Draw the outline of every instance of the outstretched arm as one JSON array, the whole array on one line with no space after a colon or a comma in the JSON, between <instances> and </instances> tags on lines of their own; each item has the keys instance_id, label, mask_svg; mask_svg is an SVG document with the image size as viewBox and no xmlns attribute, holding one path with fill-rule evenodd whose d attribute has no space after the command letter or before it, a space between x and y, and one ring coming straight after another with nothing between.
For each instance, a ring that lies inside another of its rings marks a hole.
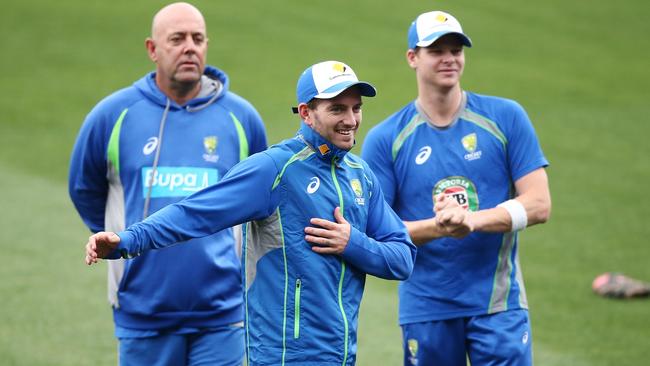
<instances>
[{"instance_id":1,"label":"outstretched arm","mask_svg":"<svg viewBox=\"0 0 650 366\"><path fill-rule=\"evenodd\" d=\"M274 162L266 153L259 153L239 163L228 172L221 181L194 194L174 204L165 207L143 221L135 224L120 233L101 233L91 236L86 247L86 264L96 263L98 258L114 259L120 257L132 257L152 249L160 249L188 239L206 236L234 225L268 216L277 204L278 195L274 195L271 188L277 172ZM248 199L249 192L259 192L253 201Z\"/></svg>"}]
</instances>

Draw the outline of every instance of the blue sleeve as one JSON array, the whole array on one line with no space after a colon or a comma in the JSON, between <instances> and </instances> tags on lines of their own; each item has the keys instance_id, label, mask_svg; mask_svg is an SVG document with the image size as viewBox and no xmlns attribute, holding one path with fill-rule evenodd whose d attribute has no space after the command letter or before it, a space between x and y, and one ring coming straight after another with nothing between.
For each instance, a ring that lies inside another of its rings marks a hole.
<instances>
[{"instance_id":1,"label":"blue sleeve","mask_svg":"<svg viewBox=\"0 0 650 366\"><path fill-rule=\"evenodd\" d=\"M384 196L389 205L393 207L397 190L397 183L393 167L392 148L392 141L386 124L380 124L371 129L364 140L361 156L365 160L379 180Z\"/></svg>"},{"instance_id":2,"label":"blue sleeve","mask_svg":"<svg viewBox=\"0 0 650 366\"><path fill-rule=\"evenodd\" d=\"M278 173L275 163L267 153L263 152L249 157L236 165L217 183L193 194L174 204L165 207L141 222L132 225L124 231L119 233L121 240L117 250L125 256L132 257L151 249L160 249L182 241L209 235L226 228L249 221L263 218L269 216L277 205L278 197L274 193L272 186ZM254 193L254 199L250 198Z\"/></svg>"},{"instance_id":3,"label":"blue sleeve","mask_svg":"<svg viewBox=\"0 0 650 366\"><path fill-rule=\"evenodd\" d=\"M513 182L533 171L541 167L547 166L548 162L543 153L541 148L533 126L526 112L518 103L511 101L513 106L512 113L512 123L507 131L507 152L511 174Z\"/></svg>"},{"instance_id":4,"label":"blue sleeve","mask_svg":"<svg viewBox=\"0 0 650 366\"><path fill-rule=\"evenodd\" d=\"M80 130L73 148L69 169L68 189L70 197L80 216L88 228L93 232L103 231L106 202L108 191L106 150L110 135L110 127L97 106L86 118Z\"/></svg>"},{"instance_id":5,"label":"blue sleeve","mask_svg":"<svg viewBox=\"0 0 650 366\"><path fill-rule=\"evenodd\" d=\"M384 279L403 280L407 279L412 272L416 254L416 247L412 242L402 221L389 206L384 198L375 176L371 173L372 186L366 232L362 233L356 228L352 227L350 239L347 246L342 255L344 259L352 265L367 273Z\"/></svg>"}]
</instances>

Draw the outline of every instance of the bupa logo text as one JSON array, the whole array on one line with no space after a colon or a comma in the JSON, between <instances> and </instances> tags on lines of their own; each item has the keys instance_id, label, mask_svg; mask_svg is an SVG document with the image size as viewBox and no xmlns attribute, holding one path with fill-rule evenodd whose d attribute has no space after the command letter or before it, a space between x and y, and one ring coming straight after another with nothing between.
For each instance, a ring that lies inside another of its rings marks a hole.
<instances>
[{"instance_id":1,"label":"bupa logo text","mask_svg":"<svg viewBox=\"0 0 650 366\"><path fill-rule=\"evenodd\" d=\"M150 188L151 190L151 197L178 197L187 196L208 186L214 184L218 181L218 172L216 169L184 167L158 167L155 172L151 167L142 168L142 175L143 197L146 197Z\"/></svg>"}]
</instances>

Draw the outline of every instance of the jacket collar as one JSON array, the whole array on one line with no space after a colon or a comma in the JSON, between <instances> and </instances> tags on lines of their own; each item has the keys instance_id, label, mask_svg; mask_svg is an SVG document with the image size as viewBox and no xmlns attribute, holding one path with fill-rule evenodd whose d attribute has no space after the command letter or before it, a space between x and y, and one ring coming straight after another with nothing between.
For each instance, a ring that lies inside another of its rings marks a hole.
<instances>
[{"instance_id":1,"label":"jacket collar","mask_svg":"<svg viewBox=\"0 0 650 366\"><path fill-rule=\"evenodd\" d=\"M335 158L340 162L348 152L348 150L341 149L325 139L318 133L302 121L301 126L296 137L308 145L311 149L315 151L317 156L324 160L329 161Z\"/></svg>"},{"instance_id":2,"label":"jacket collar","mask_svg":"<svg viewBox=\"0 0 650 366\"><path fill-rule=\"evenodd\" d=\"M187 108L189 111L198 110L206 107L218 99L225 95L229 87L229 79L226 73L219 69L212 66L207 65L201 80L201 90L198 96L188 102L183 106L178 105L174 101L170 101L170 109L176 109ZM167 97L158 87L155 81L155 71L146 75L134 83L134 86L150 100L159 105L165 107L167 103Z\"/></svg>"}]
</instances>

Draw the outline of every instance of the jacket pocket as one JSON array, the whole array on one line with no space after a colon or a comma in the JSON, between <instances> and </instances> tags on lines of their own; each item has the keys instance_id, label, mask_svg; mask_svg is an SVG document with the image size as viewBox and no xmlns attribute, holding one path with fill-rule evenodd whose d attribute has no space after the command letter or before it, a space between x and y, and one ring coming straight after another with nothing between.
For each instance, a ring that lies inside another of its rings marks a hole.
<instances>
[{"instance_id":1,"label":"jacket pocket","mask_svg":"<svg viewBox=\"0 0 650 366\"><path fill-rule=\"evenodd\" d=\"M300 307L301 287L302 287L301 283L301 279L297 278L295 283L294 304L294 339L299 338L300 330Z\"/></svg>"}]
</instances>

